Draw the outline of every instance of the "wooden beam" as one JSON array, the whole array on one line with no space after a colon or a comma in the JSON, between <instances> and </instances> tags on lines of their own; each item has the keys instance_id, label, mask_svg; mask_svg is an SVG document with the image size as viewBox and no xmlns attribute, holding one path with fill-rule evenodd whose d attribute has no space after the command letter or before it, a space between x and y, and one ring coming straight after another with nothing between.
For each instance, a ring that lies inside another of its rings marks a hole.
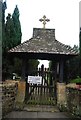
<instances>
[{"instance_id":1,"label":"wooden beam","mask_svg":"<svg viewBox=\"0 0 81 120\"><path fill-rule=\"evenodd\" d=\"M64 74L63 76L64 72L64 63L62 59L60 62L60 71L59 82L62 83L63 82L63 78Z\"/></svg>"}]
</instances>

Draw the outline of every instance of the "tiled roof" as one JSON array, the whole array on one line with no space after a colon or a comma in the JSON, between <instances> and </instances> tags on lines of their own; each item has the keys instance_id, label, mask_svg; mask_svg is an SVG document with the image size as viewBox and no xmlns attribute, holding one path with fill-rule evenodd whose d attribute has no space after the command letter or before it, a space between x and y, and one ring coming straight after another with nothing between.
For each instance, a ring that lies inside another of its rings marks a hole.
<instances>
[{"instance_id":1,"label":"tiled roof","mask_svg":"<svg viewBox=\"0 0 81 120\"><path fill-rule=\"evenodd\" d=\"M69 46L67 45L65 45L55 39L55 29L48 29L34 28L33 31L33 37L30 39L11 49L11 50L8 51L11 52L20 52L35 53L45 53L58 54L73 55L77 55L77 52Z\"/></svg>"}]
</instances>

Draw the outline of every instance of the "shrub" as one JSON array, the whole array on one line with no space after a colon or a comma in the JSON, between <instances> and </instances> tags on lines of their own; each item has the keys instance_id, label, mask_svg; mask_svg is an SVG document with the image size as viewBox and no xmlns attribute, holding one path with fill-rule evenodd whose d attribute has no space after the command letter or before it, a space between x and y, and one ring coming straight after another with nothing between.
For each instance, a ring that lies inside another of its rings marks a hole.
<instances>
[{"instance_id":1,"label":"shrub","mask_svg":"<svg viewBox=\"0 0 81 120\"><path fill-rule=\"evenodd\" d=\"M70 83L81 83L81 78L78 76L77 78L70 81Z\"/></svg>"}]
</instances>

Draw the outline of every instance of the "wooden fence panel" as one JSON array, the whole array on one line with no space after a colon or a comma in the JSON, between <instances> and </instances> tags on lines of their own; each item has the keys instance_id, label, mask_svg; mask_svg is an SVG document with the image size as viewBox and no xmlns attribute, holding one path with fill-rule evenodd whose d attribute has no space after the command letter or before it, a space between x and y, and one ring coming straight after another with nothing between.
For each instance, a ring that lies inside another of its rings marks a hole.
<instances>
[{"instance_id":1,"label":"wooden fence panel","mask_svg":"<svg viewBox=\"0 0 81 120\"><path fill-rule=\"evenodd\" d=\"M54 87L52 86L40 86L42 85L37 86L33 89L33 87L35 86L31 85L29 87L29 94L31 92L32 88L33 90L31 94L29 100L27 102L28 104L32 103L30 104L53 104L54 106L55 102L54 98L55 100L54 95ZM51 94L50 92L51 90Z\"/></svg>"},{"instance_id":2,"label":"wooden fence panel","mask_svg":"<svg viewBox=\"0 0 81 120\"><path fill-rule=\"evenodd\" d=\"M52 76L53 75L54 77L54 71L50 71L49 68L44 68L43 64L41 67L42 68L37 68L36 71L31 71L27 74L37 76L42 76L42 84L40 85L36 85L36 86L32 84L29 84L29 92L28 92L29 94L29 98L27 102L28 103L34 104L32 103L37 104L55 104L56 103L55 99L56 99L54 96L54 85L52 84L51 86L51 82L49 82L54 80Z\"/></svg>"}]
</instances>

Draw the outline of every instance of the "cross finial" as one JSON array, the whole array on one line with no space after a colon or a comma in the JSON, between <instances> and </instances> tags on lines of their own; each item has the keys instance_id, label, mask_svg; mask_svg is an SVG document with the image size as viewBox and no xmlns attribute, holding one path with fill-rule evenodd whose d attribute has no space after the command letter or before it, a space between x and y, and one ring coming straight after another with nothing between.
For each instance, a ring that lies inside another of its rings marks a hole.
<instances>
[{"instance_id":1,"label":"cross finial","mask_svg":"<svg viewBox=\"0 0 81 120\"><path fill-rule=\"evenodd\" d=\"M43 28L45 29L46 22L49 22L50 20L49 18L48 20L44 14L43 18L39 19L40 22L43 22Z\"/></svg>"}]
</instances>

